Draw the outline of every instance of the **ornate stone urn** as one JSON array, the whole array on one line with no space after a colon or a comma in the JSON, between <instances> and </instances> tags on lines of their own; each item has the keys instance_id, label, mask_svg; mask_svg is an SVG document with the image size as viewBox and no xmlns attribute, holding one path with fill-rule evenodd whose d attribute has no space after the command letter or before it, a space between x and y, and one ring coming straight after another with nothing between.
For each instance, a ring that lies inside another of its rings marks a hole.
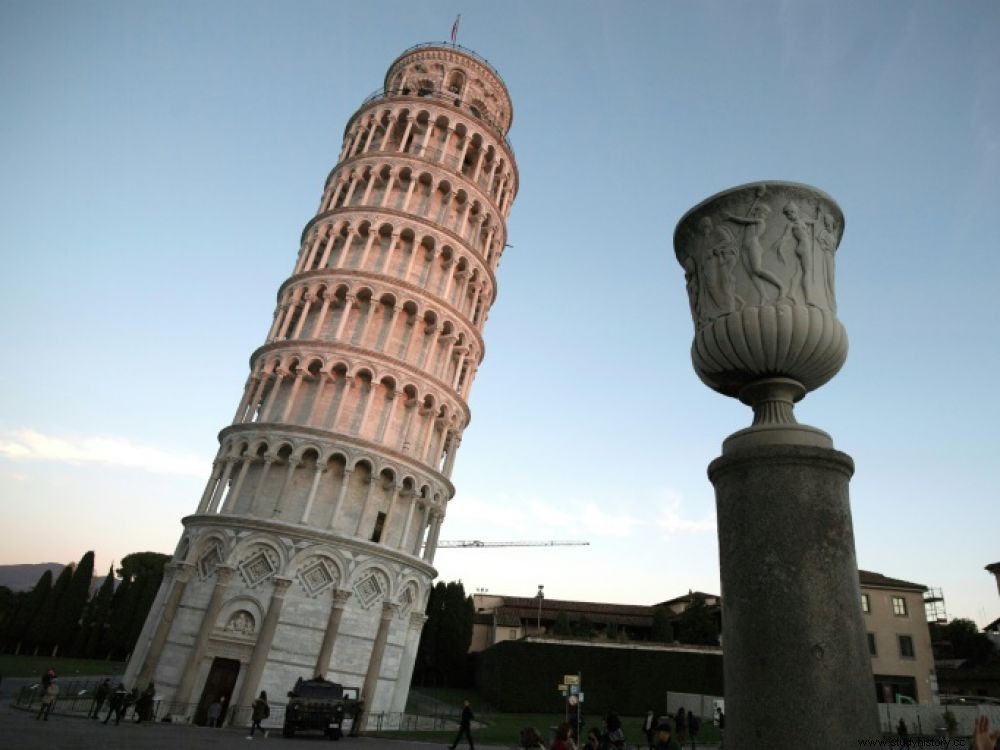
<instances>
[{"instance_id":1,"label":"ornate stone urn","mask_svg":"<svg viewBox=\"0 0 1000 750\"><path fill-rule=\"evenodd\" d=\"M848 345L845 329L836 316L834 281L835 256L844 228L843 214L834 200L820 190L798 183L774 181L748 184L720 192L689 210L679 221L673 238L677 258L684 269L695 334L691 351L694 368L705 385L754 407L754 425L729 437L724 444L724 453L752 445L791 444L833 447L826 432L795 422L793 404L831 379L845 363Z\"/></svg>"}]
</instances>

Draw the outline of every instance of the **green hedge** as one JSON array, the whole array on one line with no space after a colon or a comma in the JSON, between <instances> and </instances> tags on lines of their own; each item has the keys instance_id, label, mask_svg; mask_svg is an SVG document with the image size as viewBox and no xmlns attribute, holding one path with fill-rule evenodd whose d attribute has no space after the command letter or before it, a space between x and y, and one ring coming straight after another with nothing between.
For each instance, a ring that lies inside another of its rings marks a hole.
<instances>
[{"instance_id":1,"label":"green hedge","mask_svg":"<svg viewBox=\"0 0 1000 750\"><path fill-rule=\"evenodd\" d=\"M584 713L592 716L605 714L612 710L625 715L643 715L647 709L663 710L667 690L723 696L723 668L721 654L518 641L505 641L477 654L476 682L479 692L500 710L512 712L563 712L565 699L556 691L564 675L582 673L582 690L585 694Z\"/></svg>"}]
</instances>

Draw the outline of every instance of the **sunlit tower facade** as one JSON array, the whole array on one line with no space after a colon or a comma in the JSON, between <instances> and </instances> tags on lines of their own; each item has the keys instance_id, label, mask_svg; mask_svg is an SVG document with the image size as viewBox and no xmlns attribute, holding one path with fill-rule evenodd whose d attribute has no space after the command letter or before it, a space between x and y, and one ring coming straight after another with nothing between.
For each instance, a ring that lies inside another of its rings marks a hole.
<instances>
[{"instance_id":1,"label":"sunlit tower facade","mask_svg":"<svg viewBox=\"0 0 1000 750\"><path fill-rule=\"evenodd\" d=\"M502 78L485 59L455 44L422 44L405 51L390 66L382 87L366 99L346 125L341 155L325 183L318 209L304 227L293 271L278 289L276 312L264 344L251 354L249 376L232 424L223 429L213 471L195 513L183 519L184 531L125 675L128 685L154 682L171 713L200 721L216 697L229 706L248 706L261 689L280 701L298 678L318 674L361 690L369 713L403 711L413 670L440 530L454 488L450 479L462 434L470 419L467 397L484 354L482 330L497 291L495 273L506 244L506 219L518 188L518 173L507 135L512 119L512 103Z\"/></svg>"}]
</instances>

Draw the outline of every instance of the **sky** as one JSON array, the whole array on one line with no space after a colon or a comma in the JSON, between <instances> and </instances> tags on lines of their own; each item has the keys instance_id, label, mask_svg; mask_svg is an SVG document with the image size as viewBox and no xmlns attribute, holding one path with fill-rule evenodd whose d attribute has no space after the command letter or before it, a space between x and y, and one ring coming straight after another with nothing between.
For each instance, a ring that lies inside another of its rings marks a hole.
<instances>
[{"instance_id":1,"label":"sky","mask_svg":"<svg viewBox=\"0 0 1000 750\"><path fill-rule=\"evenodd\" d=\"M443 539L590 541L586 547L439 550L435 563L443 580L462 580L467 590L532 597L541 583L548 598L650 604L694 590L719 592L714 495L705 471L727 435L750 424L750 409L703 386L690 365L692 322L671 235L680 215L712 193L753 180L786 179L815 185L837 199L847 220L838 256L838 313L848 332L851 350L843 372L796 407L799 420L825 430L856 462L851 495L859 567L943 589L948 615L987 623L1000 615L997 586L983 567L1000 559L996 300L1000 286L1000 112L1000 5L995 2L577 2L159 2L4 2L0 4L0 316L4 323L0 370L0 564L75 560L92 548L102 569L134 550L171 552L208 479L220 429L232 420L247 374L249 357L270 327L278 287L294 266L298 240L340 150L344 125L400 52L417 43L446 40L459 12L459 41L498 68L515 102L511 137L521 178L486 331L486 356L470 396L471 419L457 459Z\"/></svg>"}]
</instances>

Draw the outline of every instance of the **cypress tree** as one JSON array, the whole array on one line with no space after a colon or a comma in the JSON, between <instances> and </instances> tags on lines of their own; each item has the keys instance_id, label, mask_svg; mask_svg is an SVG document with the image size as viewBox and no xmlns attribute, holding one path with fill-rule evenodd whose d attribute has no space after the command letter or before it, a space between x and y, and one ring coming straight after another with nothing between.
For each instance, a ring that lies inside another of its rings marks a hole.
<instances>
[{"instance_id":1,"label":"cypress tree","mask_svg":"<svg viewBox=\"0 0 1000 750\"><path fill-rule=\"evenodd\" d=\"M94 552L89 550L81 559L72 573L72 577L62 598L59 602L55 618L54 645L65 653L72 653L72 647L78 632L93 580Z\"/></svg>"},{"instance_id":2,"label":"cypress tree","mask_svg":"<svg viewBox=\"0 0 1000 750\"><path fill-rule=\"evenodd\" d=\"M70 564L63 568L45 599L29 629L31 634L29 638L37 653L41 651L45 652L55 657L58 641L60 623L59 614L63 599L70 586L74 571L74 565Z\"/></svg>"},{"instance_id":3,"label":"cypress tree","mask_svg":"<svg viewBox=\"0 0 1000 750\"><path fill-rule=\"evenodd\" d=\"M122 645L126 640L131 621L131 616L134 606L136 586L130 578L124 578L115 591L112 601L108 621L110 627L103 629L102 652L109 658L124 658L125 652Z\"/></svg>"},{"instance_id":4,"label":"cypress tree","mask_svg":"<svg viewBox=\"0 0 1000 750\"><path fill-rule=\"evenodd\" d=\"M20 653L23 647L28 647L27 638L38 613L51 591L53 576L51 570L45 570L34 587L26 596L12 619L11 624L8 630L9 646L16 653Z\"/></svg>"},{"instance_id":5,"label":"cypress tree","mask_svg":"<svg viewBox=\"0 0 1000 750\"><path fill-rule=\"evenodd\" d=\"M100 651L102 634L108 623L110 608L115 588L115 582L114 571L112 566L99 589L91 599L87 606L79 633L77 652L81 657L94 658L104 655Z\"/></svg>"},{"instance_id":6,"label":"cypress tree","mask_svg":"<svg viewBox=\"0 0 1000 750\"><path fill-rule=\"evenodd\" d=\"M436 669L438 644L441 621L441 612L444 605L446 585L442 582L438 582L431 590L425 612L428 617L424 627L417 654L414 676L414 680L416 684L431 686L438 684L438 673Z\"/></svg>"}]
</instances>

